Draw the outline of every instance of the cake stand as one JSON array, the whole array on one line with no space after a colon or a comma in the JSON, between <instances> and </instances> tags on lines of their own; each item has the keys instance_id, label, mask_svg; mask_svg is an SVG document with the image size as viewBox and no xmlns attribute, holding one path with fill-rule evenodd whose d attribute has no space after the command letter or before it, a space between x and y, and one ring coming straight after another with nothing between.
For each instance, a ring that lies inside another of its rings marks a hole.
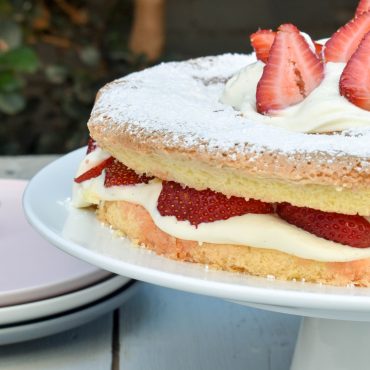
<instances>
[{"instance_id":1,"label":"cake stand","mask_svg":"<svg viewBox=\"0 0 370 370\"><path fill-rule=\"evenodd\" d=\"M70 204L71 186L76 169L86 149L80 149L69 154L52 163L39 172L29 183L24 196L24 209L29 222L48 240L58 247L70 254L97 266L115 273L162 286L225 299L240 304L267 310L303 316L302 323L292 363L291 370L347 370L351 369L364 370L370 368L370 352L367 348L370 340L370 288L345 287L341 288L301 282L285 282L267 278L260 278L219 271L214 271L199 265L177 262L158 256L147 250L135 247L126 239L118 237L109 229L100 224L91 211L74 209Z\"/></svg>"}]
</instances>

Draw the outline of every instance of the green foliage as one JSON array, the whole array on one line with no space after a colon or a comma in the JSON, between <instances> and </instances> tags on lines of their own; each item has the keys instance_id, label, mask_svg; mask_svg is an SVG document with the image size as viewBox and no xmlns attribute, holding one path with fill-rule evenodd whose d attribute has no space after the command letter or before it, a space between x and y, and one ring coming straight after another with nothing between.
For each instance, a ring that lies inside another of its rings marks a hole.
<instances>
[{"instance_id":1,"label":"green foliage","mask_svg":"<svg viewBox=\"0 0 370 370\"><path fill-rule=\"evenodd\" d=\"M7 48L12 49L19 47L22 43L23 39L22 34L22 30L18 23L11 19L7 19L12 16L8 14L10 12L0 9L0 13L2 16L0 19L0 38L4 44Z\"/></svg>"},{"instance_id":2,"label":"green foliage","mask_svg":"<svg viewBox=\"0 0 370 370\"><path fill-rule=\"evenodd\" d=\"M0 71L0 92L5 94L6 93L13 93L21 88L22 88L23 84L21 80L15 75L13 71L10 70Z\"/></svg>"},{"instance_id":3,"label":"green foliage","mask_svg":"<svg viewBox=\"0 0 370 370\"><path fill-rule=\"evenodd\" d=\"M0 54L0 111L7 114L15 114L21 111L25 106L25 100L21 93L22 93L23 82L22 77L23 73L32 73L36 71L38 67L38 59L35 53L29 48L22 46L15 49L4 52Z\"/></svg>"},{"instance_id":4,"label":"green foliage","mask_svg":"<svg viewBox=\"0 0 370 370\"><path fill-rule=\"evenodd\" d=\"M108 82L127 74L147 66L147 62L132 55L128 50L127 43L132 17L132 0L108 0L104 1L70 0L53 1L49 0L32 1L26 0L0 0L0 154L55 153L66 152L85 144L88 134L86 126L98 89Z\"/></svg>"},{"instance_id":5,"label":"green foliage","mask_svg":"<svg viewBox=\"0 0 370 370\"><path fill-rule=\"evenodd\" d=\"M11 71L15 73L21 72L25 72L31 73L36 71L38 67L38 59L34 51L27 47L22 46L18 48L11 50L0 55L0 72L6 72Z\"/></svg>"},{"instance_id":6,"label":"green foliage","mask_svg":"<svg viewBox=\"0 0 370 370\"><path fill-rule=\"evenodd\" d=\"M23 91L24 83L23 78L24 74L33 73L37 70L39 63L36 53L29 47L22 44L23 40L21 27L18 23L10 19L5 19L5 16L9 17L12 9L9 2L4 0L0 0L0 91L0 111L6 114L11 115L18 113L24 109L26 105L26 101L23 95Z\"/></svg>"}]
</instances>

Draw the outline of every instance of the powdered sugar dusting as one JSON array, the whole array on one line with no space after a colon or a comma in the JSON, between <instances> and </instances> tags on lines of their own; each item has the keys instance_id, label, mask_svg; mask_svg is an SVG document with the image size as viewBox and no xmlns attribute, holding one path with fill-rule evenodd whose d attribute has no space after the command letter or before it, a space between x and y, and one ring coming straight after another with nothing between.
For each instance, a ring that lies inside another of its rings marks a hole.
<instances>
[{"instance_id":1,"label":"powdered sugar dusting","mask_svg":"<svg viewBox=\"0 0 370 370\"><path fill-rule=\"evenodd\" d=\"M225 54L220 56L195 59L184 62L163 63L157 66L125 77L115 81L102 89L101 94L93 110L94 124L110 121L113 129L124 125L134 134L144 131L165 136L167 146L197 146L202 150L210 152L225 152L232 159L238 153L252 152L257 153L264 150L270 150L288 154L298 153L309 154L315 152L328 154L332 156L352 156L359 157L362 168L369 166L370 152L370 129L347 130L334 135L313 135L294 132L253 122L247 119L239 112L219 101L226 81L236 72L247 64L255 61L255 55Z\"/></svg>"}]
</instances>

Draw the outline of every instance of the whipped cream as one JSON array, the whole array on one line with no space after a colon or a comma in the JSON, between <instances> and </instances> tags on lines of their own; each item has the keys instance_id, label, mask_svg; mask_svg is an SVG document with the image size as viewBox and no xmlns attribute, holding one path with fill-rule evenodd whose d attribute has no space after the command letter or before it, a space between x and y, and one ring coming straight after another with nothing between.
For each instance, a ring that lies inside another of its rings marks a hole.
<instances>
[{"instance_id":1,"label":"whipped cream","mask_svg":"<svg viewBox=\"0 0 370 370\"><path fill-rule=\"evenodd\" d=\"M264 115L257 112L256 107L256 91L257 85L262 75L265 64L260 61L245 66L227 82L221 98L222 103L229 105L242 112L243 116L255 122L283 128L293 131L307 133L318 133L340 131L346 129L370 127L370 112L360 108L350 102L339 93L339 80L346 63L332 63L330 62L325 64L325 77L319 86L315 89L300 103L272 113L268 115Z\"/></svg>"},{"instance_id":2,"label":"whipped cream","mask_svg":"<svg viewBox=\"0 0 370 370\"><path fill-rule=\"evenodd\" d=\"M122 186L104 187L104 171L100 176L75 185L72 200L73 205L77 207L83 207L93 204L97 204L101 201L126 201L141 205L147 210L157 227L168 234L181 239L219 244L229 244L249 246L278 250L298 257L320 261L340 262L356 260L370 257L370 248L364 249L350 247L320 238L290 224L273 214L247 214L209 223L203 223L195 227L187 221L179 221L173 216L162 216L157 209L158 198L163 185L159 179L155 179L147 184L139 184L131 186ZM91 156L90 154L88 162L82 162L79 171L85 167L89 168ZM104 153L96 153L95 158L104 158Z\"/></svg>"},{"instance_id":3,"label":"whipped cream","mask_svg":"<svg viewBox=\"0 0 370 370\"><path fill-rule=\"evenodd\" d=\"M77 177L86 172L97 165L112 156L107 152L96 146L96 149L86 155L84 159L80 164L77 171L76 176ZM72 192L72 205L76 207L88 207L91 203L84 201L84 191L86 183L87 182L83 182L82 185L74 182Z\"/></svg>"}]
</instances>

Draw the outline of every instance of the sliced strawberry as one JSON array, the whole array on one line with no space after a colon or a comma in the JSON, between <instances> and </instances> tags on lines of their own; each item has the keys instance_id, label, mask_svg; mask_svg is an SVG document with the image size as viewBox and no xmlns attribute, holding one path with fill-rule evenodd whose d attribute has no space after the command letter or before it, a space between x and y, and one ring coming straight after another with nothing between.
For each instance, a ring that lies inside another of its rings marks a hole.
<instances>
[{"instance_id":1,"label":"sliced strawberry","mask_svg":"<svg viewBox=\"0 0 370 370\"><path fill-rule=\"evenodd\" d=\"M109 157L109 158L103 161L96 166L90 169L73 180L77 183L80 183L99 176L102 172L108 165L114 161L114 157Z\"/></svg>"},{"instance_id":2,"label":"sliced strawberry","mask_svg":"<svg viewBox=\"0 0 370 370\"><path fill-rule=\"evenodd\" d=\"M255 50L257 59L263 61L261 62L267 63L267 62L269 55L270 50L275 38L276 32L275 32L271 30L264 29L262 29L250 35L250 41L253 48Z\"/></svg>"},{"instance_id":3,"label":"sliced strawberry","mask_svg":"<svg viewBox=\"0 0 370 370\"><path fill-rule=\"evenodd\" d=\"M370 223L363 217L355 215L347 215L330 212L324 212L304 207L297 207L287 203L282 203L277 206L276 211L280 217L288 222L317 236L328 240L358 248L366 248L370 247Z\"/></svg>"},{"instance_id":4,"label":"sliced strawberry","mask_svg":"<svg viewBox=\"0 0 370 370\"><path fill-rule=\"evenodd\" d=\"M177 220L182 221L188 220L193 225L197 226L201 223L206 223L218 220L225 220L231 217L243 215L247 213L253 213L264 214L273 212L273 208L271 204L252 199L248 200L244 198L233 196L229 198L221 193L215 192L209 189L199 191L188 187L184 187L178 183L170 181L164 181L162 190L159 197L157 206L159 213L163 216L175 216Z\"/></svg>"},{"instance_id":5,"label":"sliced strawberry","mask_svg":"<svg viewBox=\"0 0 370 370\"><path fill-rule=\"evenodd\" d=\"M97 145L95 140L92 138L90 136L88 142L87 146L87 150L86 154L88 154L96 149Z\"/></svg>"},{"instance_id":6,"label":"sliced strawberry","mask_svg":"<svg viewBox=\"0 0 370 370\"><path fill-rule=\"evenodd\" d=\"M327 62L347 62L356 50L364 36L370 31L370 12L365 12L351 20L337 31L327 42L324 49L324 57Z\"/></svg>"},{"instance_id":7,"label":"sliced strawberry","mask_svg":"<svg viewBox=\"0 0 370 370\"><path fill-rule=\"evenodd\" d=\"M265 29L261 29L250 35L250 41L253 48L256 54L257 59L263 61L261 62L267 63L269 55L270 50L276 35L275 31ZM315 40L314 44L316 53L319 58L321 58L322 54L323 45Z\"/></svg>"},{"instance_id":8,"label":"sliced strawberry","mask_svg":"<svg viewBox=\"0 0 370 370\"><path fill-rule=\"evenodd\" d=\"M365 12L369 11L370 9L370 0L360 0L360 1L357 7L355 14L355 16L358 16Z\"/></svg>"},{"instance_id":9,"label":"sliced strawberry","mask_svg":"<svg viewBox=\"0 0 370 370\"><path fill-rule=\"evenodd\" d=\"M139 175L133 170L129 168L117 160L115 158L113 161L109 162L105 169L105 177L104 186L107 187L126 185L133 185L141 183L148 183L154 177L148 177L145 175Z\"/></svg>"},{"instance_id":10,"label":"sliced strawberry","mask_svg":"<svg viewBox=\"0 0 370 370\"><path fill-rule=\"evenodd\" d=\"M348 62L341 75L339 86L341 95L346 97L350 102L363 109L370 111L370 72L369 68L370 64L370 31L362 41L357 49Z\"/></svg>"},{"instance_id":11,"label":"sliced strawberry","mask_svg":"<svg viewBox=\"0 0 370 370\"><path fill-rule=\"evenodd\" d=\"M322 62L311 49L309 45L296 27L291 24L280 25L273 44L271 48L269 57L261 78L257 86L256 96L258 112L264 114L290 106L298 103L311 93L320 83L324 76L324 70Z\"/></svg>"},{"instance_id":12,"label":"sliced strawberry","mask_svg":"<svg viewBox=\"0 0 370 370\"><path fill-rule=\"evenodd\" d=\"M325 46L319 43L320 42L315 41L314 44L316 53L319 58L323 57L322 56L323 46Z\"/></svg>"}]
</instances>

